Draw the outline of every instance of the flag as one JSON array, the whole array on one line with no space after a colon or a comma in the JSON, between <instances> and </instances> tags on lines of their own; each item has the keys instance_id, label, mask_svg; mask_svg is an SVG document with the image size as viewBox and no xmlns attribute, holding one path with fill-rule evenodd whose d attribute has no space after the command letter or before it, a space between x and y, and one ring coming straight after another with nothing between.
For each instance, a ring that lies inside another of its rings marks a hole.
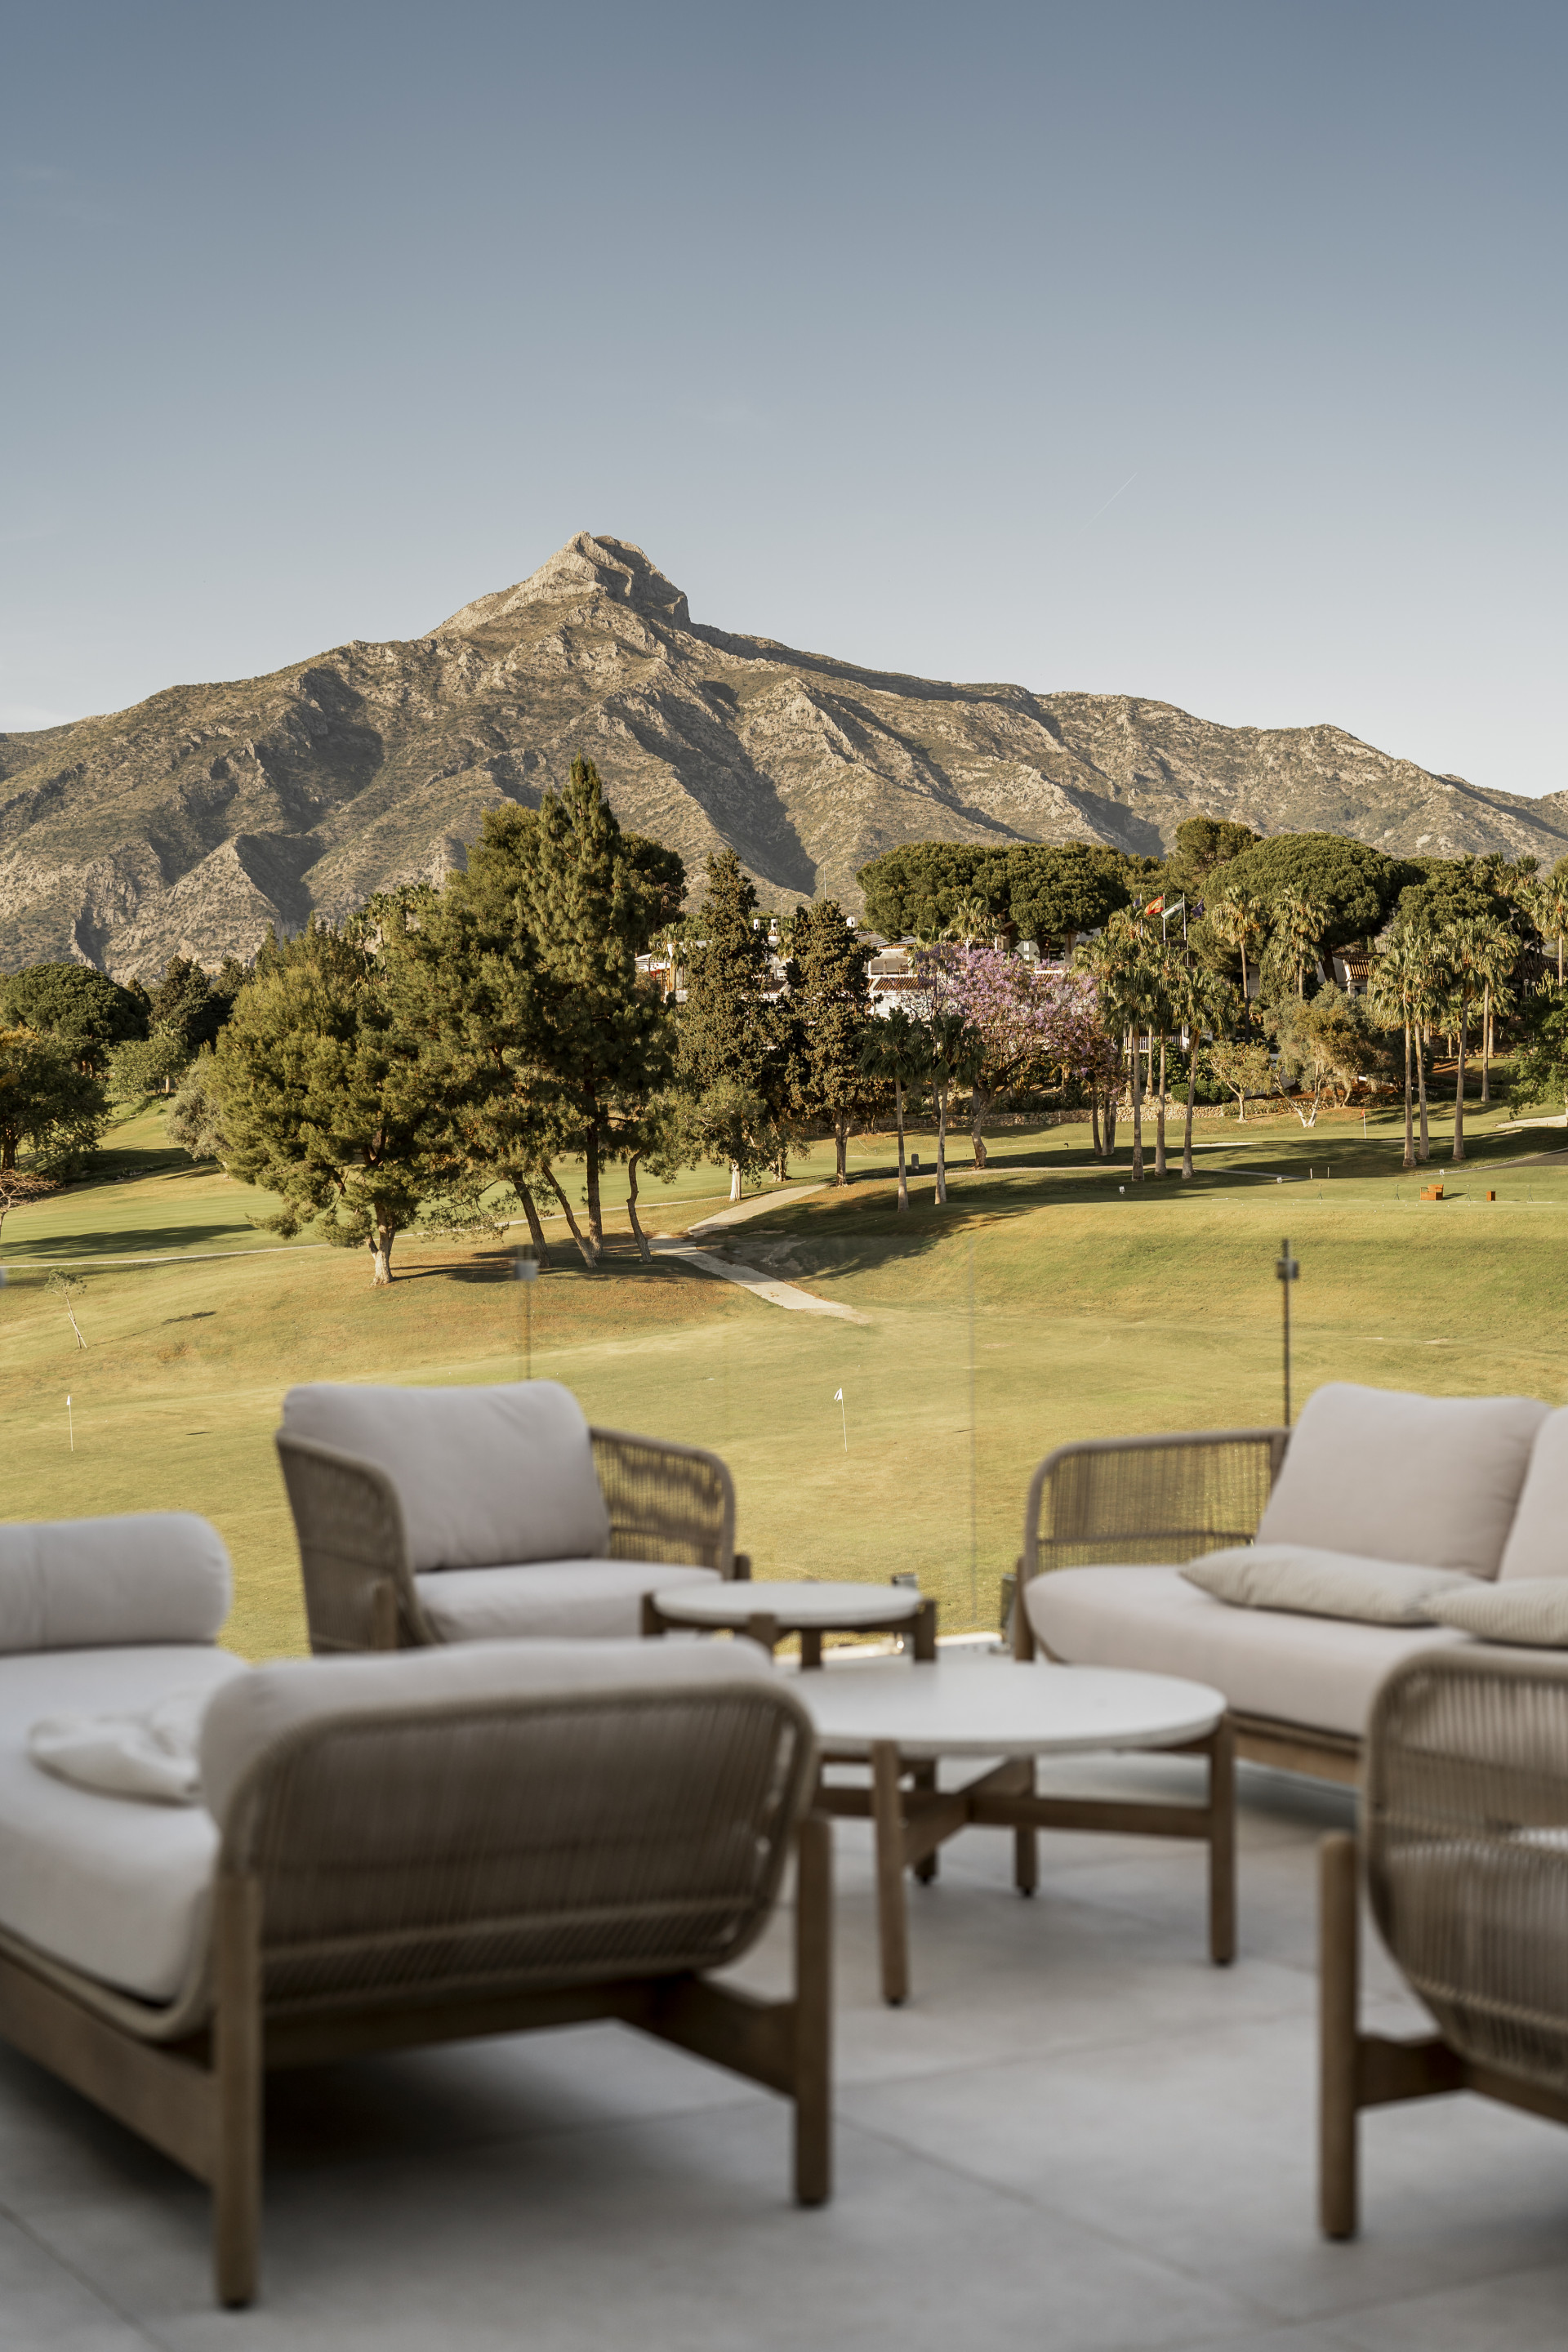
<instances>
[{"instance_id":1,"label":"flag","mask_svg":"<svg viewBox=\"0 0 1568 2352\"><path fill-rule=\"evenodd\" d=\"M1148 903L1142 911L1146 916L1163 912L1164 908L1164 899L1163 896Z\"/></svg>"},{"instance_id":2,"label":"flag","mask_svg":"<svg viewBox=\"0 0 1568 2352\"><path fill-rule=\"evenodd\" d=\"M1184 898L1166 905L1163 905L1163 913L1169 918L1184 911L1186 902Z\"/></svg>"},{"instance_id":3,"label":"flag","mask_svg":"<svg viewBox=\"0 0 1568 2352\"><path fill-rule=\"evenodd\" d=\"M834 1401L842 1402L843 1399L843 1391L841 1388L836 1391Z\"/></svg>"}]
</instances>

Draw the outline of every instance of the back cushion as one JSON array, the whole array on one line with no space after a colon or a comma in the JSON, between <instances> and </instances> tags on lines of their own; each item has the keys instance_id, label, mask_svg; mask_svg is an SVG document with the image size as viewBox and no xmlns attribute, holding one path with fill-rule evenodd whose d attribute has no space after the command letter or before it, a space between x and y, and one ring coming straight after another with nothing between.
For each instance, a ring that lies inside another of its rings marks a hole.
<instances>
[{"instance_id":1,"label":"back cushion","mask_svg":"<svg viewBox=\"0 0 1568 2352\"><path fill-rule=\"evenodd\" d=\"M0 1524L0 1653L147 1643L212 1643L228 1613L232 1591L230 1562L222 1539L206 1521L187 1513L152 1513L61 1522Z\"/></svg>"},{"instance_id":2,"label":"back cushion","mask_svg":"<svg viewBox=\"0 0 1568 2352\"><path fill-rule=\"evenodd\" d=\"M1499 1572L1499 1580L1531 1580L1568 1576L1568 1410L1552 1412L1542 1423L1534 1442L1522 1490Z\"/></svg>"},{"instance_id":3,"label":"back cushion","mask_svg":"<svg viewBox=\"0 0 1568 2352\"><path fill-rule=\"evenodd\" d=\"M492 1387L401 1388L317 1384L292 1389L284 1399L284 1430L367 1462L387 1473L400 1496L415 1571L607 1556L610 1540L609 1517L594 1466L588 1426L574 1396L556 1382L536 1381Z\"/></svg>"},{"instance_id":4,"label":"back cushion","mask_svg":"<svg viewBox=\"0 0 1568 2352\"><path fill-rule=\"evenodd\" d=\"M1549 1410L1543 1402L1523 1398L1438 1399L1337 1383L1317 1390L1304 1407L1278 1483L1257 1531L1259 1542L1288 1543L1496 1577L1524 1479L1533 1440Z\"/></svg>"}]
</instances>

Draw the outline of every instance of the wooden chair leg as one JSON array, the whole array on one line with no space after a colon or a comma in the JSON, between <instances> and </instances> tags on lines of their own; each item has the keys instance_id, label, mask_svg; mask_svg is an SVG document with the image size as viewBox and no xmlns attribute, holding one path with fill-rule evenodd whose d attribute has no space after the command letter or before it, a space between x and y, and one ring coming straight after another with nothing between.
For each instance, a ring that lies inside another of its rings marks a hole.
<instances>
[{"instance_id":1,"label":"wooden chair leg","mask_svg":"<svg viewBox=\"0 0 1568 2352\"><path fill-rule=\"evenodd\" d=\"M875 1831L879 1927L883 1998L890 2005L900 2005L908 1998L909 1983L907 1913L904 1877L904 1830L900 1755L896 1744L880 1740L871 1744L872 1799Z\"/></svg>"},{"instance_id":2,"label":"wooden chair leg","mask_svg":"<svg viewBox=\"0 0 1568 2352\"><path fill-rule=\"evenodd\" d=\"M1320 2221L1323 2234L1331 2239L1351 2239L1358 2228L1358 2151L1359 1881L1357 1850L1353 1836L1342 1832L1326 1837L1320 1849Z\"/></svg>"},{"instance_id":3,"label":"wooden chair leg","mask_svg":"<svg viewBox=\"0 0 1568 2352\"><path fill-rule=\"evenodd\" d=\"M831 1829L826 1817L812 1813L801 1822L797 1834L797 1878L795 1930L795 2021L794 2063L795 2113L795 2192L797 2203L807 2206L826 2202L832 2190L831 2105Z\"/></svg>"},{"instance_id":4,"label":"wooden chair leg","mask_svg":"<svg viewBox=\"0 0 1568 2352\"><path fill-rule=\"evenodd\" d=\"M801 1670L821 1669L823 1661L823 1636L820 1629L803 1629L800 1634Z\"/></svg>"},{"instance_id":5,"label":"wooden chair leg","mask_svg":"<svg viewBox=\"0 0 1568 2352\"><path fill-rule=\"evenodd\" d=\"M937 1641L938 1604L932 1598L923 1600L916 1614L913 1630L913 1654L916 1662L931 1663L937 1658Z\"/></svg>"},{"instance_id":6,"label":"wooden chair leg","mask_svg":"<svg viewBox=\"0 0 1568 2352\"><path fill-rule=\"evenodd\" d=\"M1209 1915L1211 1959L1217 1965L1227 1965L1235 1959L1237 1942L1235 1751L1234 1730L1226 1718L1217 1727L1209 1748Z\"/></svg>"},{"instance_id":7,"label":"wooden chair leg","mask_svg":"<svg viewBox=\"0 0 1568 2352\"><path fill-rule=\"evenodd\" d=\"M1016 1577L1012 1621L1012 1644L1014 1659L1020 1662L1031 1662L1036 1654L1036 1646L1032 1629L1026 1612L1024 1598L1026 1587L1024 1572L1024 1563L1021 1557L1016 1564Z\"/></svg>"},{"instance_id":8,"label":"wooden chair leg","mask_svg":"<svg viewBox=\"0 0 1568 2352\"><path fill-rule=\"evenodd\" d=\"M216 2288L218 2302L230 2308L253 2301L258 2281L261 2193L263 2102L259 1883L252 1877L220 1876L215 1888L213 2064L216 2113L213 2223Z\"/></svg>"}]
</instances>

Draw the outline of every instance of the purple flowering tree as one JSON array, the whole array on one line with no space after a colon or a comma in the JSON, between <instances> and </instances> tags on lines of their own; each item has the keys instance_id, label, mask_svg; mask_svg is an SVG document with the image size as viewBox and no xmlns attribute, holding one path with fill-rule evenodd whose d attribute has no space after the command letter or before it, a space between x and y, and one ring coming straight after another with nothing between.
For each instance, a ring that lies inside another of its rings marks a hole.
<instances>
[{"instance_id":1,"label":"purple flowering tree","mask_svg":"<svg viewBox=\"0 0 1568 2352\"><path fill-rule=\"evenodd\" d=\"M1053 1075L1064 1084L1074 1076L1092 1081L1101 1074L1114 1047L1100 1019L1095 983L1085 975L1051 973L996 948L949 948L928 951L921 960L920 979L934 1013L959 1011L982 1043L977 1076L972 1079L972 1128L975 1167L987 1165L983 1122L998 1092Z\"/></svg>"}]
</instances>

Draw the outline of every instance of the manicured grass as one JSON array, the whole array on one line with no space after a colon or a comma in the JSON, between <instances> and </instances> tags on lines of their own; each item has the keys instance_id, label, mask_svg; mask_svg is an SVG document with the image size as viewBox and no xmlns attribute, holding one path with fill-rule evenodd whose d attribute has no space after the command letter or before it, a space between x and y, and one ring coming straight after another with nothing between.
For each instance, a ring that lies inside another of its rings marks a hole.
<instances>
[{"instance_id":1,"label":"manicured grass","mask_svg":"<svg viewBox=\"0 0 1568 2352\"><path fill-rule=\"evenodd\" d=\"M1343 1121L1203 1129L1196 1180L1129 1186L1125 1129L1113 1172L1093 1164L1083 1129L998 1134L987 1174L955 1170L947 1210L936 1211L926 1172L907 1218L896 1215L888 1139L857 1142L852 1189L780 1204L732 1236L732 1250L858 1310L865 1324L779 1311L668 1258L645 1270L623 1240L592 1277L566 1246L535 1288L533 1370L569 1383L593 1419L715 1446L732 1465L741 1500L741 1538L762 1576L920 1574L952 1629L994 1618L998 1577L1016 1557L1027 1472L1039 1454L1073 1435L1273 1421L1279 1411L1279 1295L1272 1266L1286 1232L1303 1266L1294 1298L1297 1402L1327 1378L1449 1392L1521 1391L1563 1402L1568 1373L1558 1302L1568 1244L1568 1172L1495 1164L1556 1146L1562 1130L1501 1138L1472 1112L1469 1171L1447 1167L1447 1126L1436 1130L1434 1166L1449 1197L1427 1205L1400 1170L1397 1126ZM391 1290L373 1291L363 1251L282 1249L247 1222L268 1204L166 1149L156 1113L115 1130L108 1176L6 1219L3 1245L12 1280L0 1297L0 1408L6 1434L5 1513L16 1518L181 1507L213 1517L234 1552L239 1590L228 1638L254 1656L303 1646L296 1550L270 1440L284 1388L305 1379L479 1381L518 1376L522 1295L497 1243L400 1241ZM711 1169L643 1193L649 1224L674 1229L723 1204L723 1172ZM86 1259L76 1311L90 1346L80 1352L46 1274L68 1259ZM831 1151L824 1146L791 1164L796 1182L831 1174ZM66 1392L72 1394L77 1451L68 1452ZM131 1257L217 1251L150 1265ZM929 1172L933 1139L911 1136Z\"/></svg>"}]
</instances>

